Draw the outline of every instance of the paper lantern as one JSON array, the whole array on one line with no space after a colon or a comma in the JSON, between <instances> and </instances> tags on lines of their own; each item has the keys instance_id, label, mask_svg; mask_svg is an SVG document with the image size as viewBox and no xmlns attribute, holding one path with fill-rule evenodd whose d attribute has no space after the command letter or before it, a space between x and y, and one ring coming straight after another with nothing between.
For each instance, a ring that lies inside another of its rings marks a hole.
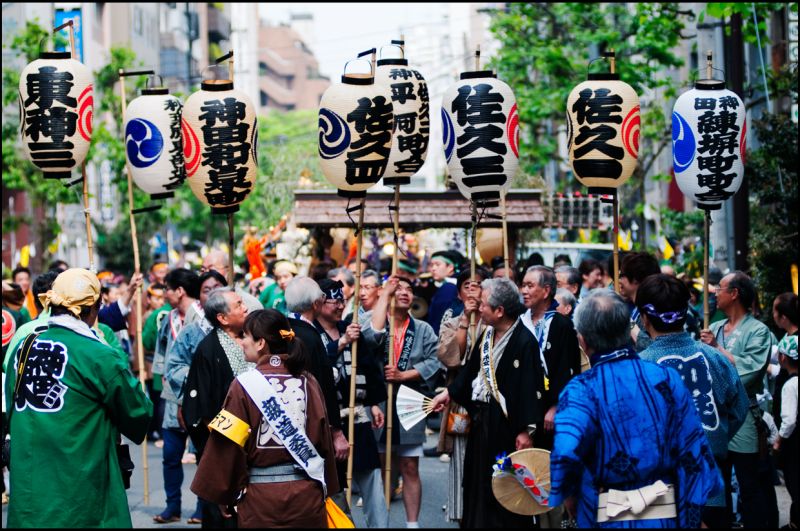
<instances>
[{"instance_id":1,"label":"paper lantern","mask_svg":"<svg viewBox=\"0 0 800 531\"><path fill-rule=\"evenodd\" d=\"M428 88L424 78L419 71L408 68L408 61L403 58L386 58L377 61L376 82L386 87L393 105L395 127L388 164L383 180L385 185L390 186L397 184L403 185L410 183L410 177L420 169L426 158L430 133L430 110Z\"/></svg>"},{"instance_id":2,"label":"paper lantern","mask_svg":"<svg viewBox=\"0 0 800 531\"><path fill-rule=\"evenodd\" d=\"M257 175L257 119L254 105L244 93L235 89L232 80L211 80L201 82L201 89L190 96L184 104L182 123L182 138L187 180L194 195L200 200L211 207L213 213L220 214L236 212L251 190Z\"/></svg>"},{"instance_id":3,"label":"paper lantern","mask_svg":"<svg viewBox=\"0 0 800 531\"><path fill-rule=\"evenodd\" d=\"M27 65L21 72L19 86L20 126L23 148L28 159L43 172L45 178L70 178L72 169L82 165L88 152L92 131L93 89L91 72L86 66L71 57L70 52L43 52L38 59Z\"/></svg>"},{"instance_id":4,"label":"paper lantern","mask_svg":"<svg viewBox=\"0 0 800 531\"><path fill-rule=\"evenodd\" d=\"M743 179L746 144L746 109L741 99L733 92L725 88L724 81L706 79L697 81L694 88L681 95L675 103L672 116L673 162L677 183L683 194L694 200L702 210L718 210L722 203L737 192Z\"/></svg>"},{"instance_id":5,"label":"paper lantern","mask_svg":"<svg viewBox=\"0 0 800 531\"><path fill-rule=\"evenodd\" d=\"M479 205L490 206L497 203L501 193L508 190L519 166L519 144L518 113L515 96L508 85L497 79L493 71L462 72L459 81L449 87L443 97L442 119L443 123L443 141L448 170L463 196Z\"/></svg>"},{"instance_id":6,"label":"paper lantern","mask_svg":"<svg viewBox=\"0 0 800 531\"><path fill-rule=\"evenodd\" d=\"M134 182L154 199L161 199L173 197L175 189L181 185L186 177L181 128L181 119L182 103L174 96L170 95L167 88L142 89L142 95L130 102L127 108L124 127L127 164Z\"/></svg>"},{"instance_id":7,"label":"paper lantern","mask_svg":"<svg viewBox=\"0 0 800 531\"><path fill-rule=\"evenodd\" d=\"M639 98L631 86L620 80L617 73L589 73L587 81L581 83L572 90L567 101L567 128L569 159L575 177L593 192L609 192L625 183L636 169L638 153L640 118Z\"/></svg>"},{"instance_id":8,"label":"paper lantern","mask_svg":"<svg viewBox=\"0 0 800 531\"><path fill-rule=\"evenodd\" d=\"M346 67L341 82L328 88L321 98L319 112L319 141L318 148L322 172L335 188L341 197L360 198L366 196L366 191L382 178L389 162L394 124L393 103L385 92L385 86L376 84L373 74L347 74Z\"/></svg>"}]
</instances>

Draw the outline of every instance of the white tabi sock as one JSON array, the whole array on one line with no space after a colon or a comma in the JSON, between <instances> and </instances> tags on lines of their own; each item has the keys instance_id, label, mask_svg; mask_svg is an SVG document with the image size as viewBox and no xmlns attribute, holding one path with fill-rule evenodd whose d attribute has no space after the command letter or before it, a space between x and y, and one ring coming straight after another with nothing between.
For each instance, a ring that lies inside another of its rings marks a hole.
<instances>
[{"instance_id":1,"label":"white tabi sock","mask_svg":"<svg viewBox=\"0 0 800 531\"><path fill-rule=\"evenodd\" d=\"M410 522L406 521L406 528L420 528L418 522Z\"/></svg>"}]
</instances>

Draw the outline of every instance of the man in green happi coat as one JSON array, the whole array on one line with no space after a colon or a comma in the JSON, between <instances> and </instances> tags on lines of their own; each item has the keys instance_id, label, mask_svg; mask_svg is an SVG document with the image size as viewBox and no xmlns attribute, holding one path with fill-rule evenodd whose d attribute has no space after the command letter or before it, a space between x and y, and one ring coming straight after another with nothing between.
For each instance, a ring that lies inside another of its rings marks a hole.
<instances>
[{"instance_id":1,"label":"man in green happi coat","mask_svg":"<svg viewBox=\"0 0 800 531\"><path fill-rule=\"evenodd\" d=\"M11 444L11 492L8 514L8 527L131 527L132 523L116 449L121 434L138 444L143 441L152 415L152 405L129 369L128 360L121 352L109 346L91 327L99 310L100 286L96 276L86 269L69 269L58 276L49 291L41 296L44 308L51 311L47 329L29 345L24 340L14 353L4 392L10 418ZM20 374L20 385L16 386L16 374Z\"/></svg>"}]
</instances>

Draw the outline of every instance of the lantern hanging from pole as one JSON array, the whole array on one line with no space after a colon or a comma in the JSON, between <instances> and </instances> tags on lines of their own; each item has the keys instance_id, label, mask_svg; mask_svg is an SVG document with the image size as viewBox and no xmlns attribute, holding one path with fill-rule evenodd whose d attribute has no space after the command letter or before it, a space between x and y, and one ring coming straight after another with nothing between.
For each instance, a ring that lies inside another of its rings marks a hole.
<instances>
[{"instance_id":1,"label":"lantern hanging from pole","mask_svg":"<svg viewBox=\"0 0 800 531\"><path fill-rule=\"evenodd\" d=\"M462 72L460 80L448 88L442 99L443 141L447 167L460 192L479 207L497 205L501 194L509 189L519 167L519 121L516 100L512 90L507 84L497 79L493 71Z\"/></svg>"},{"instance_id":2,"label":"lantern hanging from pole","mask_svg":"<svg viewBox=\"0 0 800 531\"><path fill-rule=\"evenodd\" d=\"M637 163L640 121L640 106L638 96L632 87L619 79L619 74L615 73L615 52L604 52L602 59L609 59L611 66L610 73L589 73L587 81L582 82L571 91L567 101L567 128L569 159L575 177L592 192L609 193L626 182L634 172Z\"/></svg>"},{"instance_id":3,"label":"lantern hanging from pole","mask_svg":"<svg viewBox=\"0 0 800 531\"><path fill-rule=\"evenodd\" d=\"M92 134L93 90L91 71L83 64L72 58L71 52L42 52L39 58L28 64L21 73L19 84L20 130L24 152L30 161L43 171L45 178L70 179L72 169L80 166L86 158Z\"/></svg>"},{"instance_id":4,"label":"lantern hanging from pole","mask_svg":"<svg viewBox=\"0 0 800 531\"><path fill-rule=\"evenodd\" d=\"M395 128L388 164L383 181L386 186L409 184L411 176L419 170L425 161L429 144L430 128L430 109L427 83L420 71L408 68L408 59L403 58L383 58L378 60L375 77L377 83L384 86L393 104ZM404 41L391 41L403 51Z\"/></svg>"},{"instance_id":5,"label":"lantern hanging from pole","mask_svg":"<svg viewBox=\"0 0 800 531\"><path fill-rule=\"evenodd\" d=\"M143 89L141 95L128 104L125 119L125 143L127 163L134 183L154 199L163 199L173 197L175 189L181 185L186 177L183 149L181 121L182 115L182 103L174 96L169 94L169 89L161 87Z\"/></svg>"},{"instance_id":6,"label":"lantern hanging from pole","mask_svg":"<svg viewBox=\"0 0 800 531\"><path fill-rule=\"evenodd\" d=\"M743 179L746 144L746 109L738 95L726 88L724 81L712 79L711 56L709 52L708 59L708 79L697 80L694 88L682 94L674 105L672 119L673 162L676 181L683 194L695 201L700 209L709 210L719 209L722 203L737 192Z\"/></svg>"},{"instance_id":7,"label":"lantern hanging from pole","mask_svg":"<svg viewBox=\"0 0 800 531\"><path fill-rule=\"evenodd\" d=\"M394 122L393 105L383 85L376 84L372 64L370 74L347 73L347 63L340 84L330 86L322 96L319 109L319 140L318 149L322 172L335 188L341 197L360 198L366 196L366 191L380 180L386 171L392 146Z\"/></svg>"},{"instance_id":8,"label":"lantern hanging from pole","mask_svg":"<svg viewBox=\"0 0 800 531\"><path fill-rule=\"evenodd\" d=\"M213 214L225 214L239 211L239 205L251 191L257 175L257 119L254 105L242 91L235 89L233 81L229 79L217 80L206 80L201 83L201 89L190 96L184 104L182 123L182 140L187 180L194 195L201 201L210 206Z\"/></svg>"}]
</instances>

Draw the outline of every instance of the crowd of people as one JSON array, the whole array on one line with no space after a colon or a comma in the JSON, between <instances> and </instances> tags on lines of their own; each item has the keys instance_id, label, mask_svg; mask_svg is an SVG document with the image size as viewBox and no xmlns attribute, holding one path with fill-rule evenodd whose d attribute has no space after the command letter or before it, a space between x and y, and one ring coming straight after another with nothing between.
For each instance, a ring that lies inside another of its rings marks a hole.
<instances>
[{"instance_id":1,"label":"crowd of people","mask_svg":"<svg viewBox=\"0 0 800 531\"><path fill-rule=\"evenodd\" d=\"M3 284L4 433L10 431L8 514L9 527L131 527L125 491L132 465L122 435L137 445L146 440L162 449L163 508L153 519L158 524L182 521L207 527L327 527L326 498L350 513L344 491L350 482L368 527L385 528L390 524L384 493L388 423L391 417L391 496L402 498L407 528L420 527L422 496L441 496L446 518L464 528L585 527L778 527L776 487L780 473L792 500L788 526L797 527L797 294L781 293L771 304L773 322L783 332L780 341L757 316L761 307L753 280L742 271L710 274L710 328L703 328L703 295L693 280L680 278L647 252L622 253L615 291L613 263L585 259L575 266L563 255L547 266L538 254L508 269L501 256L474 270L458 251L437 251L423 264L408 256L399 261L396 274L364 261L317 264L305 276L291 260L272 261L266 275L251 280L239 274L231 286L227 253L212 249L197 270L155 261L145 274L93 273L58 261L39 275L19 266ZM549 510L533 518L510 511L492 493L493 466L509 454L529 447L550 451ZM432 410L441 415L437 447L426 448L427 422L405 429L395 411L386 411L390 389L394 403L401 385L430 397ZM449 463L447 493L425 492L420 475L420 458L433 453ZM182 500L185 463L198 463L190 486L197 499ZM142 289L142 326L137 325L134 296ZM351 388L355 388L353 434L349 425ZM347 465L352 443L352 476Z\"/></svg>"}]
</instances>

